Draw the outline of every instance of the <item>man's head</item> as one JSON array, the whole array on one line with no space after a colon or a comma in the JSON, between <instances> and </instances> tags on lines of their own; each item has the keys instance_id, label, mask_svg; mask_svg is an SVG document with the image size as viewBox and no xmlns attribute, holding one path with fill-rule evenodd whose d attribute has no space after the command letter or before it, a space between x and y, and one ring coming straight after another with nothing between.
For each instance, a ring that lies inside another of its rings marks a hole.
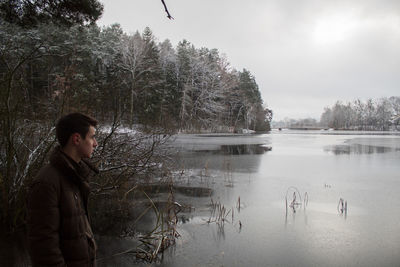
<instances>
[{"instance_id":1,"label":"man's head","mask_svg":"<svg viewBox=\"0 0 400 267\"><path fill-rule=\"evenodd\" d=\"M73 150L77 157L81 158L86 157L90 157L94 149L97 145L97 142L95 138L95 128L98 122L95 119L81 113L71 113L59 119L56 125L56 136L60 144L63 149Z\"/></svg>"}]
</instances>

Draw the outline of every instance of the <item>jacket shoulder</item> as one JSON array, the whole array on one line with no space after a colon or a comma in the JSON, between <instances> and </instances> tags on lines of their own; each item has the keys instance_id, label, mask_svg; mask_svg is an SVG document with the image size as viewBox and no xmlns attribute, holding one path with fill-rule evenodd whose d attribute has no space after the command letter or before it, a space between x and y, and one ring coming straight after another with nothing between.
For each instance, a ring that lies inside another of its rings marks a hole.
<instances>
[{"instance_id":1,"label":"jacket shoulder","mask_svg":"<svg viewBox=\"0 0 400 267\"><path fill-rule=\"evenodd\" d=\"M32 185L33 186L37 184L44 184L57 188L60 186L60 180L62 176L62 175L59 170L52 165L50 164L45 165L47 166L42 167L36 176L33 180Z\"/></svg>"},{"instance_id":2,"label":"jacket shoulder","mask_svg":"<svg viewBox=\"0 0 400 267\"><path fill-rule=\"evenodd\" d=\"M52 165L50 164L45 165L47 166L42 167L34 179L33 182L43 182L51 184L54 184L59 182L58 180L60 179L61 175L60 171Z\"/></svg>"}]
</instances>

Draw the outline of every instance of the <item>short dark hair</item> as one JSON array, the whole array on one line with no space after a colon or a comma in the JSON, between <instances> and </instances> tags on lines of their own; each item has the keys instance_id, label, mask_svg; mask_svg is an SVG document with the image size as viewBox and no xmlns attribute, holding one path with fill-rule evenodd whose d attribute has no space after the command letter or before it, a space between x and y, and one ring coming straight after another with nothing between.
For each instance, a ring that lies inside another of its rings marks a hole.
<instances>
[{"instance_id":1,"label":"short dark hair","mask_svg":"<svg viewBox=\"0 0 400 267\"><path fill-rule=\"evenodd\" d=\"M84 140L89 130L90 126L96 127L98 122L97 120L87 115L81 113L76 113L71 113L62 117L58 121L56 125L56 136L59 143L63 148L67 144L69 139L71 135L75 133L79 133Z\"/></svg>"}]
</instances>

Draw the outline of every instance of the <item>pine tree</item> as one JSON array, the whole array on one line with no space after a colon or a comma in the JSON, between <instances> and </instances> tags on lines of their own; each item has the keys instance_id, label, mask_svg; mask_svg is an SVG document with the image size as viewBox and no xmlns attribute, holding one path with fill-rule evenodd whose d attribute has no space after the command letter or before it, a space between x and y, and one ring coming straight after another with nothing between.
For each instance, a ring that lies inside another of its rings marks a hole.
<instances>
[{"instance_id":1,"label":"pine tree","mask_svg":"<svg viewBox=\"0 0 400 267\"><path fill-rule=\"evenodd\" d=\"M5 22L14 23L27 28L36 26L41 23L53 23L70 26L78 24L93 23L100 17L103 11L103 6L98 0L82 0L78 1L68 0L39 0L35 1L15 0L0 0L0 16Z\"/></svg>"}]
</instances>

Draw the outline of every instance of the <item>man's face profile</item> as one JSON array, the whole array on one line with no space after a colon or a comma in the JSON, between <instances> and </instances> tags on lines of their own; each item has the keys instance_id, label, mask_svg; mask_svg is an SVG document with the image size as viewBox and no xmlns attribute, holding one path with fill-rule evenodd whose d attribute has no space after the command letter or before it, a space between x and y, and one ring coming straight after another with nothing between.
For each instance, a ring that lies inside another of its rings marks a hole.
<instances>
[{"instance_id":1,"label":"man's face profile","mask_svg":"<svg viewBox=\"0 0 400 267\"><path fill-rule=\"evenodd\" d=\"M93 126L90 126L88 131L84 139L83 140L79 134L78 133L78 137L79 141L77 142L77 146L79 154L81 158L90 158L95 148L98 144L95 138L95 134L96 130Z\"/></svg>"}]
</instances>

